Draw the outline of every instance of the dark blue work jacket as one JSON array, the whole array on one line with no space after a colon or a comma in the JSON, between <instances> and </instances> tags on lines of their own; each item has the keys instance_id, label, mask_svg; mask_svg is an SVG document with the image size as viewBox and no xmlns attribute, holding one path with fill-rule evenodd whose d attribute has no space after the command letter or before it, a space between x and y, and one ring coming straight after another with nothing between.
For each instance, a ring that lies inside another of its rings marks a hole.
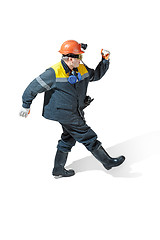
<instances>
[{"instance_id":1,"label":"dark blue work jacket","mask_svg":"<svg viewBox=\"0 0 160 240\"><path fill-rule=\"evenodd\" d=\"M40 75L30 83L24 92L22 97L23 103L23 108L30 108L32 101L36 96L39 93L45 92L44 101L43 112L43 116L48 119L57 121L63 124L80 124L84 119L84 114L83 110L85 106L84 102L86 95L87 91L88 83L94 81L100 80L109 68L109 61L104 59L98 64L95 70L87 67L86 65L80 64L77 71L81 74L81 80L76 82L74 85L67 81L70 73L70 70L66 64L63 60L60 62L54 65L50 68Z\"/></svg>"}]
</instances>

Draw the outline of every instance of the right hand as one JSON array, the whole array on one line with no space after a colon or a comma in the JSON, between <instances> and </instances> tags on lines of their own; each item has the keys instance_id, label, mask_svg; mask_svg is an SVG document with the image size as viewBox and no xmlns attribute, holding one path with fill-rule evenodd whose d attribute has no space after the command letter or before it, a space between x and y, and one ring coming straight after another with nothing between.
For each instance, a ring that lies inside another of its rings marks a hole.
<instances>
[{"instance_id":1,"label":"right hand","mask_svg":"<svg viewBox=\"0 0 160 240\"><path fill-rule=\"evenodd\" d=\"M107 60L109 60L110 54L110 52L108 50L102 49L101 52L103 58Z\"/></svg>"},{"instance_id":2,"label":"right hand","mask_svg":"<svg viewBox=\"0 0 160 240\"><path fill-rule=\"evenodd\" d=\"M19 114L21 117L25 117L26 118L30 112L30 108L24 108L22 107L19 113Z\"/></svg>"}]
</instances>

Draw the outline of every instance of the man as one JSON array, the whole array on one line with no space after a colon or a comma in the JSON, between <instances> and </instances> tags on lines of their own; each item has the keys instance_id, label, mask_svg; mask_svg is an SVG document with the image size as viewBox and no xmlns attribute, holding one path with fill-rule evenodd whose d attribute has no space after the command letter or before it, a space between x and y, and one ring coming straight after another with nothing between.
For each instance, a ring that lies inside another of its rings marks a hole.
<instances>
[{"instance_id":1,"label":"man","mask_svg":"<svg viewBox=\"0 0 160 240\"><path fill-rule=\"evenodd\" d=\"M109 67L109 52L105 50L101 50L102 59L95 70L91 69L84 64L79 64L82 59L82 55L84 52L81 48L86 48L87 44L80 44L73 40L69 40L63 43L59 52L62 54L62 60L48 69L43 73L31 82L24 92L22 97L23 103L20 116L27 117L30 111L30 108L32 101L36 96L39 93L45 92L43 111L43 116L48 119L57 121L61 124L63 131L61 138L58 142L54 166L52 173L55 176L69 177L75 174L74 170L69 170L65 169L68 154L77 141L81 143L93 154L96 159L100 161L107 170L120 165L124 162L125 158L124 156L113 158L109 156L102 146L100 141L97 140L97 135L86 123L83 109L90 104L93 99L86 95L89 82L96 81L102 78L108 69Z\"/></svg>"}]
</instances>

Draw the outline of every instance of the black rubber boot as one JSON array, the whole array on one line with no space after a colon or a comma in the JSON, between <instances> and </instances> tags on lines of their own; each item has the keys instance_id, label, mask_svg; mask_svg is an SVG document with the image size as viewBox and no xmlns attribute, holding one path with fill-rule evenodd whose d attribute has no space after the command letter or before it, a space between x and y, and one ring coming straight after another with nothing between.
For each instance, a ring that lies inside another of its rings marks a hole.
<instances>
[{"instance_id":1,"label":"black rubber boot","mask_svg":"<svg viewBox=\"0 0 160 240\"><path fill-rule=\"evenodd\" d=\"M67 160L68 154L68 153L63 152L59 150L57 150L55 158L54 167L52 173L53 176L62 177L69 177L75 175L75 174L74 170L66 170L64 167Z\"/></svg>"},{"instance_id":2,"label":"black rubber boot","mask_svg":"<svg viewBox=\"0 0 160 240\"><path fill-rule=\"evenodd\" d=\"M116 167L120 165L124 162L125 158L126 157L122 156L115 158L110 157L107 152L106 152L102 146L96 150L95 149L92 153L96 159L100 161L107 170L109 170L113 167Z\"/></svg>"}]
</instances>

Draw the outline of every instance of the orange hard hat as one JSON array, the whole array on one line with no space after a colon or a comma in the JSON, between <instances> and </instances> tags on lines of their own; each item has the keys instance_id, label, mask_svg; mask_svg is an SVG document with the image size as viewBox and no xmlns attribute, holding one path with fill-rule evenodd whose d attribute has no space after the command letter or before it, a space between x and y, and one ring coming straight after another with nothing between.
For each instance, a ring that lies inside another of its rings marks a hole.
<instances>
[{"instance_id":1,"label":"orange hard hat","mask_svg":"<svg viewBox=\"0 0 160 240\"><path fill-rule=\"evenodd\" d=\"M84 53L85 52L81 50L81 43L80 45L77 41L73 40L69 40L65 41L62 45L60 50L59 51L59 52L64 55L71 54L71 53L76 55Z\"/></svg>"}]
</instances>

